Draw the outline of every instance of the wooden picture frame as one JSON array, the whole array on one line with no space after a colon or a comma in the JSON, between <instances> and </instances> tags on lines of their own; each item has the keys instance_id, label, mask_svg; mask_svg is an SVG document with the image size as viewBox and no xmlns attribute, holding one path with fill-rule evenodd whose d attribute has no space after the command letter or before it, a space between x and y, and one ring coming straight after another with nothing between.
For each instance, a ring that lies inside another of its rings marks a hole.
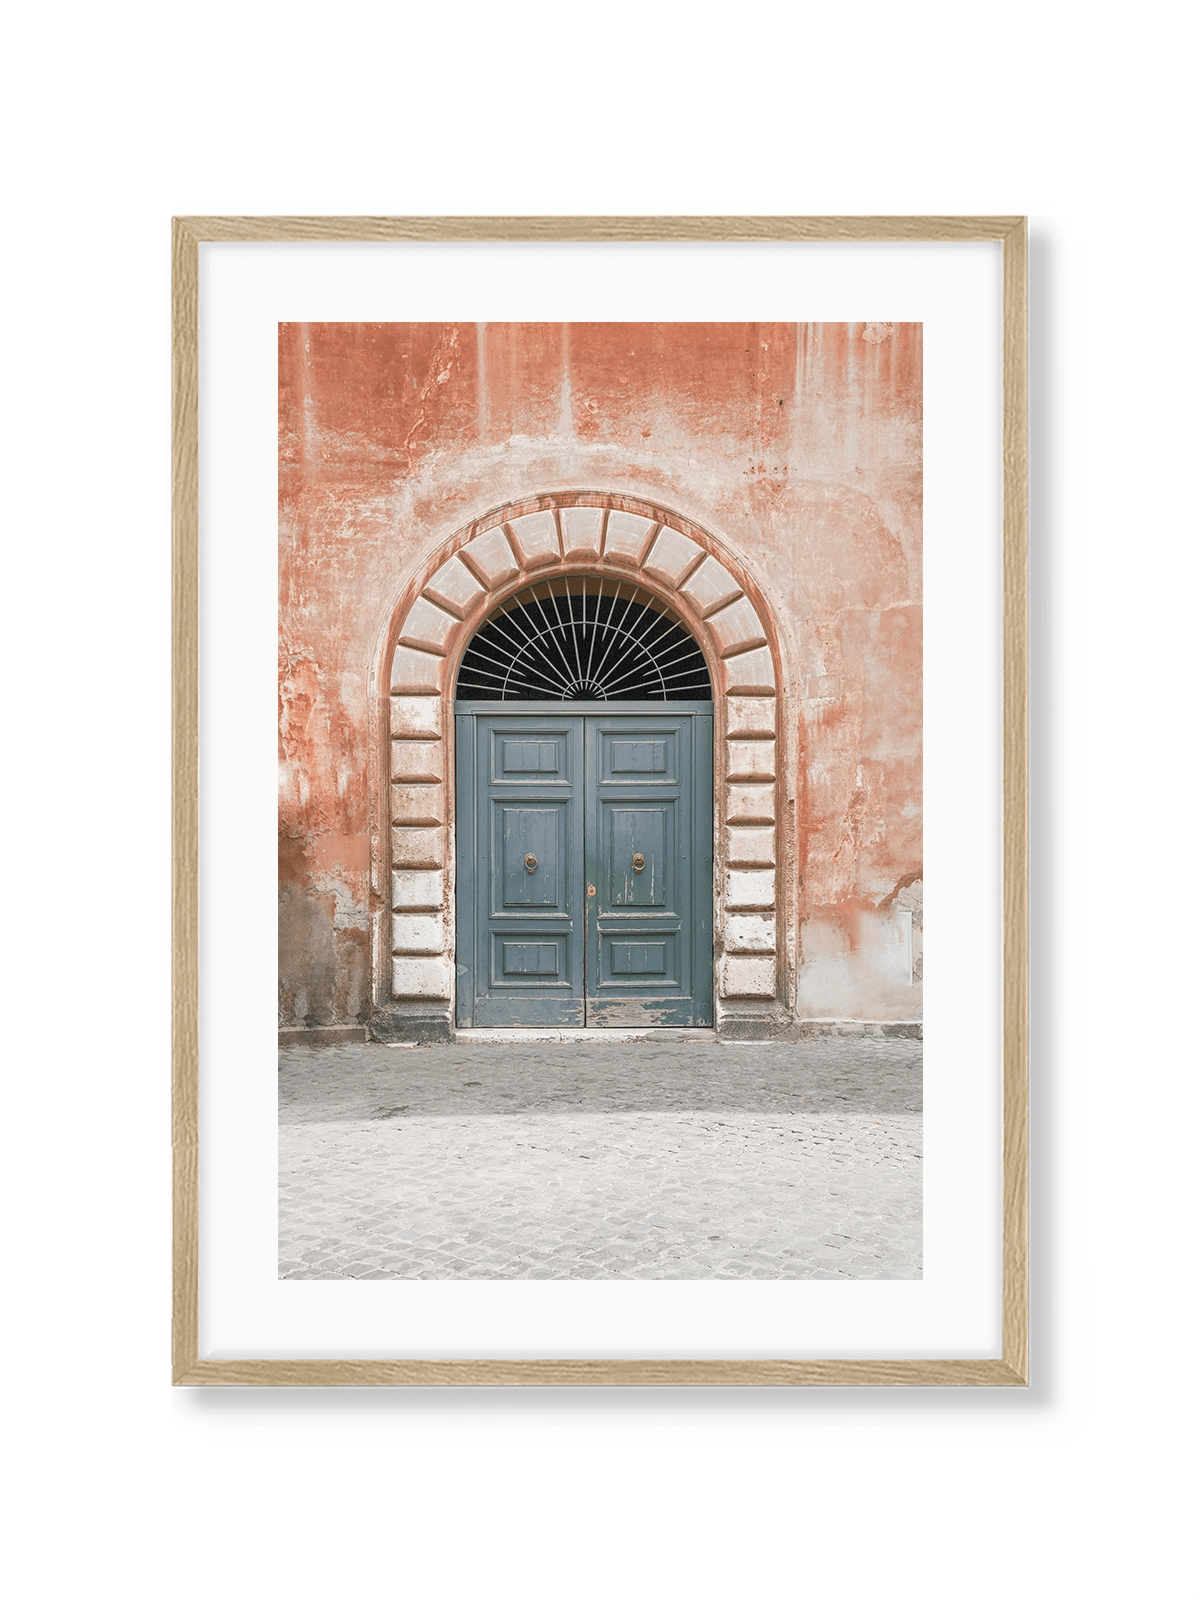
<instances>
[{"instance_id":1,"label":"wooden picture frame","mask_svg":"<svg viewBox=\"0 0 1200 1601\"><path fill-rule=\"evenodd\" d=\"M173 221L173 619L174 631L173 1080L174 1206L173 1383L194 1386L1019 1386L1028 1383L1027 1162L1027 596L1026 222L1022 217L756 217L602 218L178 217ZM200 247L204 244L459 242L518 241L531 243L798 242L855 244L996 243L1002 251L1002 639L1003 643L1001 960L1002 1230L1001 1355L987 1358L627 1359L434 1357L389 1359L263 1357L214 1359L200 1355L200 1030L199 600L200 592Z\"/></svg>"}]
</instances>

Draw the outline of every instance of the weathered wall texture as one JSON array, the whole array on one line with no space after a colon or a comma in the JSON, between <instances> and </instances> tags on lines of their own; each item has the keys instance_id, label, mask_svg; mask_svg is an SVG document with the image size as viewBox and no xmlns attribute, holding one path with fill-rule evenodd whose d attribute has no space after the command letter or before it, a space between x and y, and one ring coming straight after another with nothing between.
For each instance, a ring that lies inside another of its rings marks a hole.
<instances>
[{"instance_id":1,"label":"weathered wall texture","mask_svg":"<svg viewBox=\"0 0 1200 1601\"><path fill-rule=\"evenodd\" d=\"M390 999L387 701L392 650L414 597L448 555L479 529L583 491L611 506L625 499L722 554L765 615L778 668L777 1009L803 1017L907 1021L920 1017L921 845L921 350L919 325L862 323L845 325L744 324L540 325L293 324L280 327L281 688L280 931L281 1025L359 1024Z\"/></svg>"}]
</instances>

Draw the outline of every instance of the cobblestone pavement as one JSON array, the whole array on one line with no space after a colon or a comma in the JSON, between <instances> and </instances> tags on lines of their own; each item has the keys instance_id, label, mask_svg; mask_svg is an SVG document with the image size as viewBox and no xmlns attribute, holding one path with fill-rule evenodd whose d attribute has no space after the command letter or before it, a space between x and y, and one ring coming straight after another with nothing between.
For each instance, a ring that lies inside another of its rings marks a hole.
<instances>
[{"instance_id":1,"label":"cobblestone pavement","mask_svg":"<svg viewBox=\"0 0 1200 1601\"><path fill-rule=\"evenodd\" d=\"M921 1047L919 1042L846 1038L783 1043L719 1043L705 1042L497 1043L399 1049L381 1045L288 1048L280 1053L280 1277L292 1279L708 1279L916 1279L921 1277Z\"/></svg>"}]
</instances>

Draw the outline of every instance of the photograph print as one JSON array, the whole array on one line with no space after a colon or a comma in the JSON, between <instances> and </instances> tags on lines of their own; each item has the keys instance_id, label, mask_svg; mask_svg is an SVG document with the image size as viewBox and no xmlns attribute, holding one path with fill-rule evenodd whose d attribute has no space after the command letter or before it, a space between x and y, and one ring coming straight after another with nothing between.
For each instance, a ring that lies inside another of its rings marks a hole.
<instances>
[{"instance_id":1,"label":"photograph print","mask_svg":"<svg viewBox=\"0 0 1200 1601\"><path fill-rule=\"evenodd\" d=\"M293 323L279 324L279 1276L284 1279L919 1279L922 1274L922 329L920 323Z\"/></svg>"}]
</instances>

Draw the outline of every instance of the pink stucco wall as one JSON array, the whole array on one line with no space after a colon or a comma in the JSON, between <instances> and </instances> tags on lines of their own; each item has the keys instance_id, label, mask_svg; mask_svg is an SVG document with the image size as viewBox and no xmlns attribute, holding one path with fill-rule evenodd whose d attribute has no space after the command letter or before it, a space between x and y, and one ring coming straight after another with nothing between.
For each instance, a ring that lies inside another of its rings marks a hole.
<instances>
[{"instance_id":1,"label":"pink stucco wall","mask_svg":"<svg viewBox=\"0 0 1200 1601\"><path fill-rule=\"evenodd\" d=\"M688 518L737 555L771 612L784 673L781 700L787 759L779 845L790 905L781 994L800 1017L911 1020L920 1016L921 734L921 330L917 324L291 324L280 326L281 801L280 805L281 1023L290 1027L365 1022L373 1004L372 926L379 890L371 875L376 775L380 652L404 587L444 541L501 505L571 488L638 497Z\"/></svg>"}]
</instances>

